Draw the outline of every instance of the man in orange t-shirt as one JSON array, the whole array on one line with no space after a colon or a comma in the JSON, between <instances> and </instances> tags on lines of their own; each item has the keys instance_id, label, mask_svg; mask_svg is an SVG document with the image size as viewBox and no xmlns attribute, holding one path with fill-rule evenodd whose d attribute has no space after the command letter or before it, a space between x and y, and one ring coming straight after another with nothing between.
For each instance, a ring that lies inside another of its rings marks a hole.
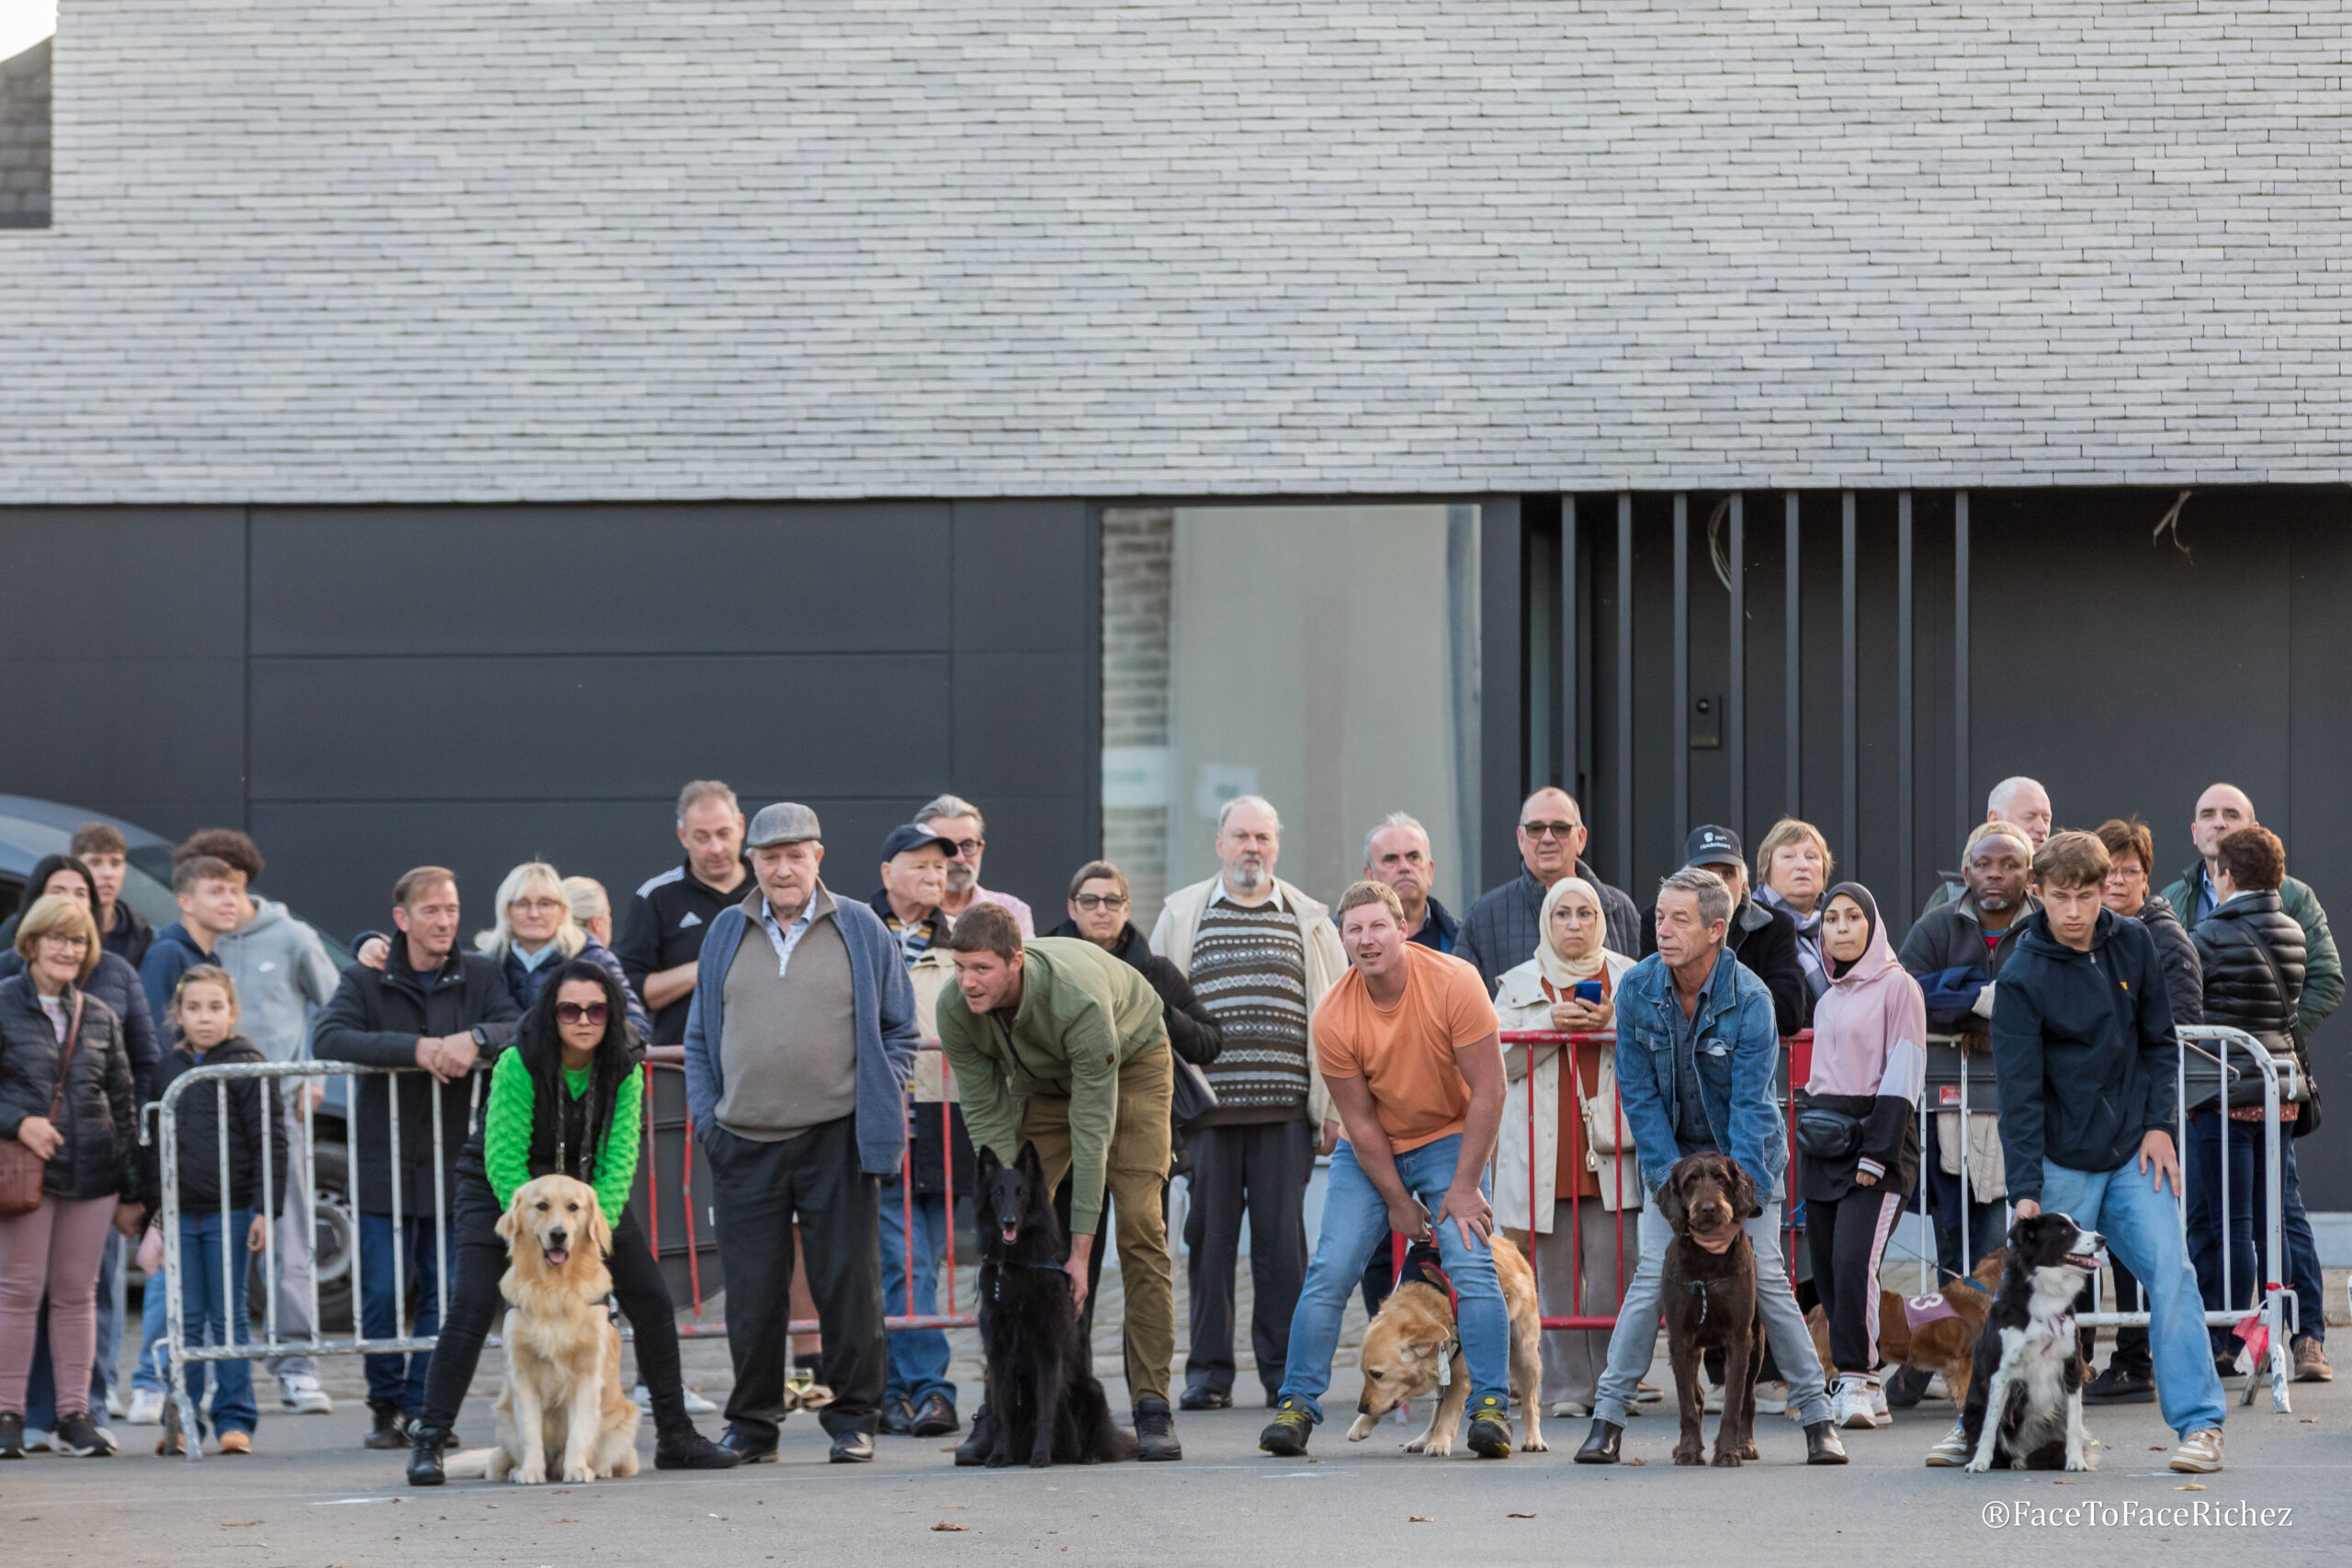
<instances>
[{"instance_id":1,"label":"man in orange t-shirt","mask_svg":"<svg viewBox=\"0 0 2352 1568\"><path fill-rule=\"evenodd\" d=\"M1346 1133L1331 1157L1317 1248L1291 1323L1286 1371L1274 1418L1261 1435L1261 1448L1279 1456L1303 1455L1329 1382L1346 1303L1368 1252L1392 1230L1418 1242L1434 1240L1457 1298L1457 1330L1471 1383L1469 1447L1483 1458L1509 1457L1509 1324L1488 1244L1493 1220L1483 1180L1499 1126L1505 1083L1497 1015L1475 967L1408 940L1399 898L1386 884L1363 880L1343 894L1337 910L1350 968L1315 1011L1313 1032L1319 1066Z\"/></svg>"}]
</instances>

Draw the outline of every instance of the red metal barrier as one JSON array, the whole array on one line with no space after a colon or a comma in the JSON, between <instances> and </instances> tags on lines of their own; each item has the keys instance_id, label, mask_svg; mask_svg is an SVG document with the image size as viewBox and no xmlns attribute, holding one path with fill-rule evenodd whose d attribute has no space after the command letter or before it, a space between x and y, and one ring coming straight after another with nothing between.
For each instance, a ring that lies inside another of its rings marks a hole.
<instances>
[{"instance_id":1,"label":"red metal barrier","mask_svg":"<svg viewBox=\"0 0 2352 1568\"><path fill-rule=\"evenodd\" d=\"M1540 1183L1536 1159L1535 1052L1539 1046L1559 1046L1561 1071L1569 1075L1578 1103L1584 1099L1577 1053L1585 1048L1614 1051L1615 1033L1568 1033L1548 1031L1504 1031L1499 1037L1506 1048L1519 1046L1526 1050L1529 1265L1541 1286L1533 1247ZM1782 1255L1792 1286L1795 1277L1796 1152L1794 1139L1794 1090L1809 1075L1813 1034L1809 1029L1782 1040L1790 1090L1783 1103L1790 1153L1783 1205ZM1615 1327L1616 1312L1588 1314L1542 1317L1544 1329L1605 1330ZM1567 1163L1570 1169L1582 1168L1584 1120L1581 1114L1566 1119ZM1570 1256L1580 1260L1581 1192L1570 1192ZM1623 1161L1633 1156L1622 1135L1614 1171L1620 1208L1605 1214L1623 1213ZM1626 1280L1622 1226L1617 1238L1616 1274L1621 1293ZM1622 1113L1613 1090L1611 1111L1622 1129ZM1580 1287L1575 1304L1584 1305Z\"/></svg>"},{"instance_id":2,"label":"red metal barrier","mask_svg":"<svg viewBox=\"0 0 2352 1568\"><path fill-rule=\"evenodd\" d=\"M905 1314L885 1316L886 1330L905 1331L976 1326L976 1314L958 1312L956 1269L953 1107L951 1069L943 1058L941 1111L944 1208L947 1218L944 1265L946 1311L922 1315L914 1313L911 1209L911 1143L902 1160L900 1178L902 1213L910 1260L906 1277ZM681 1338L726 1337L724 1323L704 1323L692 1177L694 1130L689 1111L685 1123L681 1177L681 1193L687 1233L687 1250L694 1323L679 1327ZM645 1090L642 1100L650 1144L653 1101L651 1074L656 1067L684 1072L684 1049L678 1046L651 1046L645 1051ZM659 1258L659 1161L648 1165L650 1224L652 1247ZM791 1334L820 1333L818 1320L795 1320L788 1325ZM921 1050L937 1052L937 1042L925 1040ZM910 1126L915 1103L909 1093Z\"/></svg>"}]
</instances>

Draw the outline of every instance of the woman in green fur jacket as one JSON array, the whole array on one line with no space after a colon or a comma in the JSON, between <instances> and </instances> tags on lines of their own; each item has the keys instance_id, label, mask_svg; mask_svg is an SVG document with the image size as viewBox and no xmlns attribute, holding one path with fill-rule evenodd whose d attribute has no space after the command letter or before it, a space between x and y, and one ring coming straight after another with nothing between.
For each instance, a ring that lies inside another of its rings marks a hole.
<instances>
[{"instance_id":1,"label":"woman in green fur jacket","mask_svg":"<svg viewBox=\"0 0 2352 1568\"><path fill-rule=\"evenodd\" d=\"M453 1286L426 1380L424 1412L412 1430L410 1484L435 1485L443 1482L442 1455L489 1330L504 1307L498 1283L508 1267L507 1247L494 1229L517 1189L537 1177L566 1173L593 1187L613 1237L606 1261L616 1299L634 1327L638 1366L652 1404L657 1433L655 1465L662 1469L725 1469L741 1461L733 1451L707 1440L695 1429L685 1409L673 1303L639 1219L628 1206L642 1139L642 1082L628 1043L625 999L612 976L596 963L574 957L544 985L520 1025L514 1045L496 1058L483 1121L458 1156L452 1226L457 1253Z\"/></svg>"}]
</instances>

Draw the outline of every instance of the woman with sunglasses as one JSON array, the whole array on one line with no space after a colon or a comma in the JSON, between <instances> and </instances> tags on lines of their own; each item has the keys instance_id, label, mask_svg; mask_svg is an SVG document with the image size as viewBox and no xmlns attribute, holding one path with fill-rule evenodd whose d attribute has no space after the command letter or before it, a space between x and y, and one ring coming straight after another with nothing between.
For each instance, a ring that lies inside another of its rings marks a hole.
<instances>
[{"instance_id":1,"label":"woman with sunglasses","mask_svg":"<svg viewBox=\"0 0 2352 1568\"><path fill-rule=\"evenodd\" d=\"M613 1236L607 1262L614 1295L635 1329L637 1363L653 1405L657 1469L725 1469L740 1457L700 1436L685 1410L673 1302L639 1217L628 1205L642 1137L642 1082L628 1042L626 1011L619 984L593 959L567 958L541 987L510 1049L495 1059L484 1117L456 1162L454 1283L428 1371L424 1413L412 1428L411 1485L436 1485L443 1482L442 1453L478 1362L484 1337L503 1307L498 1282L508 1266L507 1248L494 1228L518 1188L544 1175L566 1174L594 1187Z\"/></svg>"}]
</instances>

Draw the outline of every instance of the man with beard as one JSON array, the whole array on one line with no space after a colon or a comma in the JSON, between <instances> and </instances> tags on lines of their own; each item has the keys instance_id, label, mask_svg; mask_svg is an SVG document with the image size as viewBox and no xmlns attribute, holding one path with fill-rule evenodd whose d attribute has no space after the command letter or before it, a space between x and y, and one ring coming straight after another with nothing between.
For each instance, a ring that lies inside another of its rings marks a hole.
<instances>
[{"instance_id":1,"label":"man with beard","mask_svg":"<svg viewBox=\"0 0 2352 1568\"><path fill-rule=\"evenodd\" d=\"M1959 1033L1963 1050L1983 1057L1987 1051L1997 975L2015 947L2027 918L2040 908L2028 890L2033 848L2029 830L2006 821L1981 825L1969 838L1964 859L1964 890L1961 897L1929 910L1915 924L1900 949L1899 961L1923 987L1931 1031ZM1965 1113L1941 1111L1931 1120L1924 1159L1942 1269L1962 1276L2003 1235L1997 1117L1992 1112ZM1958 1145L1966 1136L1971 1189L1964 1209L1958 1174ZM1980 1069L1990 1077L1989 1056Z\"/></svg>"},{"instance_id":2,"label":"man with beard","mask_svg":"<svg viewBox=\"0 0 2352 1568\"><path fill-rule=\"evenodd\" d=\"M1326 907L1274 875L1282 824L1272 806L1259 795L1241 795L1221 808L1214 846L1222 868L1217 875L1169 895L1149 944L1186 972L1194 993L1219 1026L1224 1048L1207 1071L1219 1108L1188 1128L1187 1145L1193 1165L1186 1224L1191 1333L1183 1409L1228 1408L1234 1377L1235 1271L1243 1214L1249 1217L1255 1295L1252 1339L1267 1404L1277 1399L1284 1371L1290 1326L1308 1263L1303 1203L1315 1156L1335 1144L1339 1126L1314 1061L1309 1015L1347 965Z\"/></svg>"},{"instance_id":3,"label":"man with beard","mask_svg":"<svg viewBox=\"0 0 2352 1568\"><path fill-rule=\"evenodd\" d=\"M1014 896L983 888L978 880L986 842L984 820L976 806L957 795L945 793L922 807L911 819L916 826L927 829L956 847L946 869L945 895L938 908L950 924L976 903L999 905L1012 914L1023 939L1035 936L1033 914L1026 903Z\"/></svg>"}]
</instances>

